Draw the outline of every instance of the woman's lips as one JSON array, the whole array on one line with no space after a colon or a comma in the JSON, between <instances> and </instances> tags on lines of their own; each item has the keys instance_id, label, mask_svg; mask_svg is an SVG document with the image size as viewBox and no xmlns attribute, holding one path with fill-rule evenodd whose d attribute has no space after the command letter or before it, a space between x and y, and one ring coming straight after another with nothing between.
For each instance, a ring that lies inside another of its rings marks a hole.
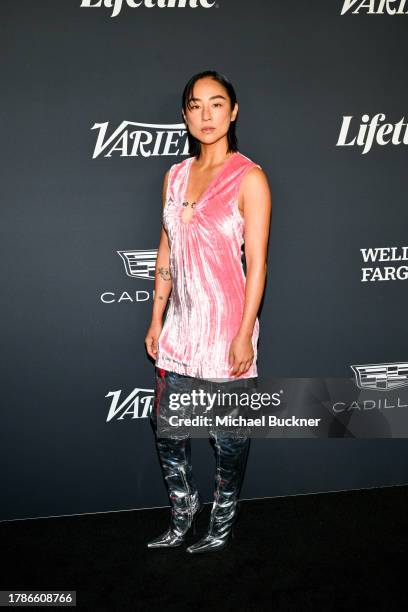
<instances>
[{"instance_id":1,"label":"woman's lips","mask_svg":"<svg viewBox=\"0 0 408 612\"><path fill-rule=\"evenodd\" d=\"M215 130L215 128L204 128L200 131L207 133L209 133Z\"/></svg>"}]
</instances>

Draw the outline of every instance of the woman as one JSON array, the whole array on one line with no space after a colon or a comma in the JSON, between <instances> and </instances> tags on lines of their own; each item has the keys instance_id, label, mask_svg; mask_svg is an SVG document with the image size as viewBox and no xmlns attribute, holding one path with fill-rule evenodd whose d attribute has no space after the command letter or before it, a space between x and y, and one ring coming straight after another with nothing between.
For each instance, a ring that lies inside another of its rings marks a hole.
<instances>
[{"instance_id":1,"label":"woman","mask_svg":"<svg viewBox=\"0 0 408 612\"><path fill-rule=\"evenodd\" d=\"M169 530L147 544L151 548L180 546L203 506L191 469L190 436L185 432L163 435L164 429L158 429L158 418L168 411L169 395L205 385L212 391L216 383L227 391L233 389L250 389L257 382L257 347L259 328L257 314L265 286L271 203L268 181L260 166L239 152L235 130L238 106L234 88L225 77L214 71L206 71L193 76L183 90L182 113L187 129L191 157L172 165L165 176L163 190L163 226L158 250L152 320L145 338L147 352L155 361L155 400L151 418L163 474L167 485L172 512ZM211 429L209 433L216 457L215 491L209 526L205 536L186 550L193 554L218 550L228 543L237 514L238 495L241 488L250 439L244 432L227 434ZM241 262L241 246L245 245L246 277ZM171 303L163 325L163 316L168 299Z\"/></svg>"}]
</instances>

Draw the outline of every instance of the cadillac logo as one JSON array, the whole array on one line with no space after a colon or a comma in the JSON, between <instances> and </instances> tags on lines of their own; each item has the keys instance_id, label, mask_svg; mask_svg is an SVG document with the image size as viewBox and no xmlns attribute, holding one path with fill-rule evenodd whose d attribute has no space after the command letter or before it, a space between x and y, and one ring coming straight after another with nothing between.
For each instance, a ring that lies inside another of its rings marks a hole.
<instances>
[{"instance_id":1,"label":"cadillac logo","mask_svg":"<svg viewBox=\"0 0 408 612\"><path fill-rule=\"evenodd\" d=\"M360 389L387 390L408 386L408 361L401 363L374 364L350 366L354 372L356 384Z\"/></svg>"},{"instance_id":2,"label":"cadillac logo","mask_svg":"<svg viewBox=\"0 0 408 612\"><path fill-rule=\"evenodd\" d=\"M117 251L117 252L121 257L124 263L126 274L129 276L138 278L155 280L155 269L157 254L157 249L153 249L151 250L139 250Z\"/></svg>"}]
</instances>

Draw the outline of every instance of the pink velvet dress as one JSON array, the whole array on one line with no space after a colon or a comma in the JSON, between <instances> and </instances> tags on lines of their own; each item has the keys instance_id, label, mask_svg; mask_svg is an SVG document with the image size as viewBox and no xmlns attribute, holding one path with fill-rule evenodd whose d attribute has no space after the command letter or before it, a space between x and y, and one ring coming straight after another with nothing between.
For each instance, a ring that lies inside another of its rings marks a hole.
<instances>
[{"instance_id":1,"label":"pink velvet dress","mask_svg":"<svg viewBox=\"0 0 408 612\"><path fill-rule=\"evenodd\" d=\"M228 360L230 345L240 326L244 307L246 279L241 260L241 248L244 242L244 220L238 209L238 196L240 184L247 171L258 165L239 152L235 152L227 160L193 207L193 216L188 223L181 218L186 209L184 205L192 157L175 164L170 168L165 206L163 210L163 224L168 236L170 248L170 272L172 279L172 290L169 300L169 306L163 328L158 340L156 367L197 378L228 379L257 377L257 345L259 334L259 321L257 317L252 336L254 360L249 370L238 377L231 375Z\"/></svg>"}]
</instances>

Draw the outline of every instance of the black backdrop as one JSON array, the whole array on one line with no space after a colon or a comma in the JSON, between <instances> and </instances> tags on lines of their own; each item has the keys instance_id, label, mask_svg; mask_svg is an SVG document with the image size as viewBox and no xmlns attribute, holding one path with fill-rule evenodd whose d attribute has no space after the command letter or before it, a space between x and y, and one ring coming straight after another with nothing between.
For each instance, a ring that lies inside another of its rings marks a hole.
<instances>
[{"instance_id":1,"label":"black backdrop","mask_svg":"<svg viewBox=\"0 0 408 612\"><path fill-rule=\"evenodd\" d=\"M80 7L80 0L2 0L2 189L1 226L3 383L2 388L2 519L154 507L168 504L147 417L153 395L153 367L143 345L152 310L154 256L158 245L161 216L161 190L164 171L185 156L180 110L181 91L192 74L211 67L227 75L236 88L240 105L238 132L241 152L263 166L271 184L273 207L267 285L260 315L259 375L287 377L350 376L350 364L396 362L407 360L407 281L362 282L362 248L401 247L407 244L406 143L380 145L377 141L365 155L358 144L336 147L344 117L352 117L347 142L356 136L364 115L385 114L385 122L395 125L408 110L406 71L408 15L341 12L343 0L218 0L213 8L131 8L125 3L116 18L107 7ZM405 439L256 440L252 441L242 498L253 498L407 483L408 447ZM212 499L214 460L207 440L193 440L194 467L205 501ZM102 128L94 125L105 124L104 144L118 130L111 149L95 151ZM164 131L168 146L157 140Z\"/></svg>"}]
</instances>

